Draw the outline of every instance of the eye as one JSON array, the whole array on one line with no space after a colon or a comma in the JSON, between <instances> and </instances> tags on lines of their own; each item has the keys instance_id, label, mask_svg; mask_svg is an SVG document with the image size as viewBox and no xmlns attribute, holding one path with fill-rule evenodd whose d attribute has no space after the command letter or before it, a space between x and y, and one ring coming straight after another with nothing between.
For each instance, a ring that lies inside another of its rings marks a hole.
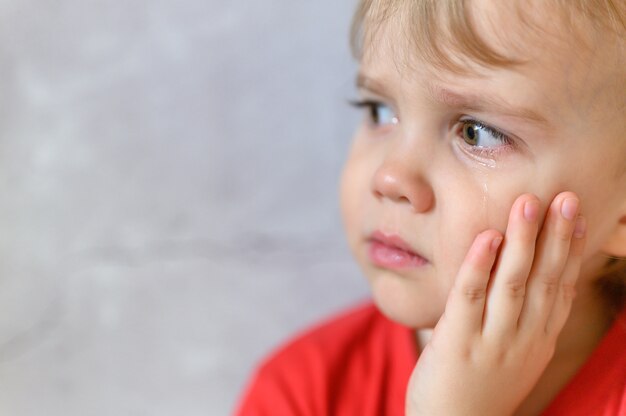
<instances>
[{"instance_id":1,"label":"eye","mask_svg":"<svg viewBox=\"0 0 626 416\"><path fill-rule=\"evenodd\" d=\"M476 120L462 120L459 134L467 145L483 149L495 148L511 144L513 140L505 134Z\"/></svg>"},{"instance_id":2,"label":"eye","mask_svg":"<svg viewBox=\"0 0 626 416\"><path fill-rule=\"evenodd\" d=\"M351 105L357 108L365 110L369 121L376 127L382 127L388 125L394 125L399 123L399 119L391 108L391 107L381 102L372 100L365 100L361 101L352 101Z\"/></svg>"}]
</instances>

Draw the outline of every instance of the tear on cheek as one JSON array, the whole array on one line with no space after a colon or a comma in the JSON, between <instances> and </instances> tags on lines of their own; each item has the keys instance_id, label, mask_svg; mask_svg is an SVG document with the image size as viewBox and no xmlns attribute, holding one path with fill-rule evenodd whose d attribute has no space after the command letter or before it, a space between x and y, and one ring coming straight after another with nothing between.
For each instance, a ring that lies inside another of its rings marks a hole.
<instances>
[{"instance_id":1,"label":"tear on cheek","mask_svg":"<svg viewBox=\"0 0 626 416\"><path fill-rule=\"evenodd\" d=\"M491 218L493 210L492 207L493 203L491 193L493 189L492 182L492 172L490 171L481 170L480 172L477 172L476 178L477 182L476 187L476 195L477 203L480 207L480 213L474 216L473 221L478 222L486 228L491 228L493 223Z\"/></svg>"}]
</instances>

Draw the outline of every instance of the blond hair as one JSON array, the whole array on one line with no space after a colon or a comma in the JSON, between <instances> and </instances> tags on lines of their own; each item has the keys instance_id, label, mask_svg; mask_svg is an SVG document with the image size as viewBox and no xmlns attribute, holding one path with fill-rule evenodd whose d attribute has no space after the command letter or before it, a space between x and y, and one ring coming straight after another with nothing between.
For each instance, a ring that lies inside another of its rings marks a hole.
<instances>
[{"instance_id":1,"label":"blond hair","mask_svg":"<svg viewBox=\"0 0 626 416\"><path fill-rule=\"evenodd\" d=\"M360 0L353 19L350 38L353 54L358 61L362 59L365 48L369 47L384 23L396 19L392 22L398 25L404 40L408 41L412 51L424 58L434 66L457 72L465 72L461 64L452 52L486 66L497 67L507 67L522 63L497 50L479 34L469 7L470 0ZM578 47L584 48L589 29L604 30L614 35L623 48L626 29L626 2L617 0L541 0L541 7L547 7L556 12L557 21L571 43L573 35ZM597 281L597 288L616 313L626 304L626 258L609 258L601 276ZM543 28L531 19L524 7L532 9L533 1L526 1L522 6L521 2L502 3L514 8L518 14L520 23L542 35L548 34L549 28Z\"/></svg>"},{"instance_id":2,"label":"blond hair","mask_svg":"<svg viewBox=\"0 0 626 416\"><path fill-rule=\"evenodd\" d=\"M434 65L450 70L463 72L463 67L449 54L452 50L461 55L486 66L511 66L520 62L495 49L489 42L480 35L470 8L470 0L360 0L354 16L351 31L351 47L355 58L361 59L365 45L369 45L384 22L395 18L412 49ZM566 29L567 40L571 41L571 35L576 37L577 45L583 46L586 33L590 27L607 29L622 39L626 30L626 2L614 0L541 0L537 6L534 1L502 2L498 7L513 7L519 18L519 22L527 27L536 31L542 36L550 32L550 28L541 26L530 17L530 12L538 6L559 12L555 16L560 19L561 27Z\"/></svg>"}]
</instances>

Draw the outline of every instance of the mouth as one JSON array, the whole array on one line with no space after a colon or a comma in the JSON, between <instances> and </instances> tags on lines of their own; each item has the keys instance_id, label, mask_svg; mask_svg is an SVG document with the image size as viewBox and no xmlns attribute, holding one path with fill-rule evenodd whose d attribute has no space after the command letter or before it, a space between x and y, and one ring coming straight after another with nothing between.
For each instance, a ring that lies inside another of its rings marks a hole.
<instances>
[{"instance_id":1,"label":"mouth","mask_svg":"<svg viewBox=\"0 0 626 416\"><path fill-rule=\"evenodd\" d=\"M380 267L391 269L407 269L420 267L428 264L428 260L415 251L411 246L398 235L394 234L386 234L380 231L373 232L368 241L368 255L372 263Z\"/></svg>"}]
</instances>

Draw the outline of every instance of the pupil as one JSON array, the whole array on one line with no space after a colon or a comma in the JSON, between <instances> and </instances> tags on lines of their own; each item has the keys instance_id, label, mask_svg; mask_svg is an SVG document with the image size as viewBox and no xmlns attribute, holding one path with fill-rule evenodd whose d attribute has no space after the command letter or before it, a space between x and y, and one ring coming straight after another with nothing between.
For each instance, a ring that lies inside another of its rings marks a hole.
<instances>
[{"instance_id":1,"label":"pupil","mask_svg":"<svg viewBox=\"0 0 626 416\"><path fill-rule=\"evenodd\" d=\"M466 124L465 129L465 135L467 140L471 142L475 142L477 133L476 130L472 124Z\"/></svg>"}]
</instances>

